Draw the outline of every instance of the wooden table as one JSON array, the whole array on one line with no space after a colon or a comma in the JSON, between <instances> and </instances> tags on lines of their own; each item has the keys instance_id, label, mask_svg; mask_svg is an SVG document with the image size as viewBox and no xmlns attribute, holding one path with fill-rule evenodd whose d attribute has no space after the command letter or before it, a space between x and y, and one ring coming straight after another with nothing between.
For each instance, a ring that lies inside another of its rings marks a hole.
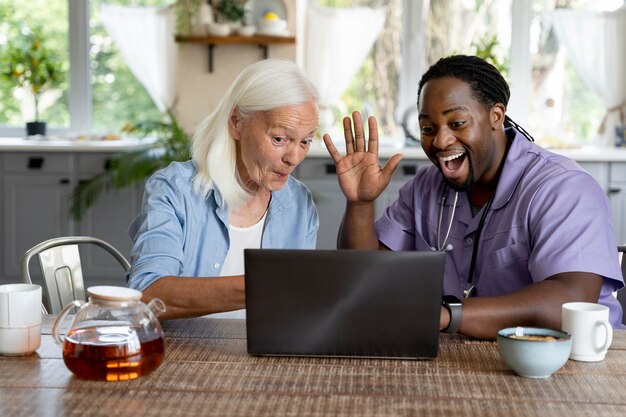
<instances>
[{"instance_id":1,"label":"wooden table","mask_svg":"<svg viewBox=\"0 0 626 417\"><path fill-rule=\"evenodd\" d=\"M536 380L518 377L501 362L495 342L471 341L458 336L442 335L439 358L429 361L311 358L269 358L249 356L246 352L245 321L204 318L163 322L166 335L166 360L153 374L132 381L118 382L96 382L76 379L65 367L59 347L55 345L50 334L51 318L44 320L42 345L34 355L23 357L0 357L0 416L209 416L409 416L416 415L453 416L626 416L626 331L616 331L611 348L604 362L586 363L571 361L548 379Z\"/></svg>"}]
</instances>

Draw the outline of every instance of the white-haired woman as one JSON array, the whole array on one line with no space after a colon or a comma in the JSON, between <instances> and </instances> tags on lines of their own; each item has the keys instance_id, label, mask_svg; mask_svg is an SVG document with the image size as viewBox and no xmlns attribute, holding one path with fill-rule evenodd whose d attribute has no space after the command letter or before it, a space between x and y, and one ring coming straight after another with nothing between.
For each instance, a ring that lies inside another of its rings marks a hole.
<instances>
[{"instance_id":1,"label":"white-haired woman","mask_svg":"<svg viewBox=\"0 0 626 417\"><path fill-rule=\"evenodd\" d=\"M309 190L289 174L305 158L318 125L317 92L295 64L286 60L269 59L250 65L237 77L214 112L200 124L193 138L191 161L175 163L157 172L146 182L142 213L131 224L129 231L134 244L131 255L132 267L128 276L128 286L142 291L147 299L158 297L166 303L167 311L162 318L182 318L224 312L221 316L242 317L245 306L243 248L314 248L319 224L317 213Z\"/></svg>"}]
</instances>

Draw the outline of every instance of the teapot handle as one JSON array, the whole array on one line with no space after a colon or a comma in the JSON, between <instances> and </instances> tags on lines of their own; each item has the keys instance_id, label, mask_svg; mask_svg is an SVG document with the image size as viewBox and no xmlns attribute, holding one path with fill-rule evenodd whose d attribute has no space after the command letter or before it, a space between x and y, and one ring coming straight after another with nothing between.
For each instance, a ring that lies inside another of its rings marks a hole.
<instances>
[{"instance_id":1,"label":"teapot handle","mask_svg":"<svg viewBox=\"0 0 626 417\"><path fill-rule=\"evenodd\" d=\"M64 307L55 320L52 327L52 335L55 341L59 346L63 347L64 339L59 332L59 328L62 321L69 312L71 308L75 307L80 308L87 303L79 300L75 300L70 303Z\"/></svg>"}]
</instances>

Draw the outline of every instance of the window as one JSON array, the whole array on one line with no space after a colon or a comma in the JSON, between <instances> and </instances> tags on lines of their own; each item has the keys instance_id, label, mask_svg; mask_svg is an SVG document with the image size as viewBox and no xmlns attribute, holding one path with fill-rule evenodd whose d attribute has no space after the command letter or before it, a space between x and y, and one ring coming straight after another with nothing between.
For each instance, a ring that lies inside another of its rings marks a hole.
<instances>
[{"instance_id":1,"label":"window","mask_svg":"<svg viewBox=\"0 0 626 417\"><path fill-rule=\"evenodd\" d=\"M158 119L160 114L145 90L128 69L114 42L105 30L99 14L99 8L103 0L73 0L63 1L32 0L17 3L13 0L0 0L0 48L4 47L9 41L34 28L41 28L45 37L45 45L61 59L65 79L58 87L45 93L41 100L42 119L48 123L49 134L119 132L126 121L135 122L141 120ZM34 114L34 107L31 96L3 80L0 84L0 136L24 136L24 122L30 121ZM127 0L109 0L105 3L138 5L139 1ZM142 0L140 5L158 5L168 2L161 0Z\"/></svg>"},{"instance_id":2,"label":"window","mask_svg":"<svg viewBox=\"0 0 626 417\"><path fill-rule=\"evenodd\" d=\"M597 142L597 132L605 113L605 106L597 95L591 90L578 73L556 33L551 13L557 8L584 9L594 11L612 11L624 5L622 0L581 1L576 0L532 0L529 44L532 74L529 99L528 129L534 134L538 142L546 146L565 147L589 144Z\"/></svg>"},{"instance_id":3,"label":"window","mask_svg":"<svg viewBox=\"0 0 626 417\"><path fill-rule=\"evenodd\" d=\"M383 135L398 136L397 124L405 110L415 106L417 87L420 75L440 57L456 53L476 54L489 60L500 69L511 86L512 96L508 111L511 117L527 129L539 142L549 146L566 146L593 143L606 107L583 81L569 60L563 47L559 44L550 21L550 14L556 7L613 10L623 6L624 0L585 1L581 0L407 0L389 1L367 0L317 0L318 4L331 7L387 7L387 18L383 32L335 110L338 115L345 115L355 109L379 117L385 115L381 124ZM394 113L395 117L390 119L387 115Z\"/></svg>"},{"instance_id":4,"label":"window","mask_svg":"<svg viewBox=\"0 0 626 417\"><path fill-rule=\"evenodd\" d=\"M45 0L34 0L26 2L17 2L13 0L0 0L0 48L5 49L9 44L17 39L23 39L30 31L39 29L46 37L46 46L52 53L61 65L60 70L63 74L63 80L57 88L46 91L41 96L39 108L43 114L40 118L44 118L52 125L65 128L69 127L68 95L68 81L67 72L69 68L68 37L68 12L66 4L62 2L49 2ZM35 114L33 96L27 88L14 88L14 84L2 78L0 82L0 126L19 126L19 134L15 128L6 130L10 134L23 135L25 122L34 120ZM56 16L52 20L49 16Z\"/></svg>"},{"instance_id":5,"label":"window","mask_svg":"<svg viewBox=\"0 0 626 417\"><path fill-rule=\"evenodd\" d=\"M624 0L306 0L327 7L372 7L385 9L386 19L380 35L351 83L333 109L337 121L354 109L377 116L384 137L403 137L398 124L405 110L415 106L417 86L421 74L440 57L453 53L478 53L491 59L501 67L513 90L508 113L541 142L556 146L571 143L593 143L599 124L604 116L605 106L583 81L556 37L550 21L550 13L557 7L611 10L624 6ZM41 108L50 133L118 132L125 122L155 119L161 116L149 96L128 69L115 44L104 28L98 11L105 0L30 1L0 0L0 49L32 28L41 27L46 36L46 44L62 61L61 67L65 75L60 85L42 96ZM34 116L33 98L2 79L0 83L0 136L23 136L25 123ZM174 0L106 0L107 4L158 5L170 4Z\"/></svg>"}]
</instances>

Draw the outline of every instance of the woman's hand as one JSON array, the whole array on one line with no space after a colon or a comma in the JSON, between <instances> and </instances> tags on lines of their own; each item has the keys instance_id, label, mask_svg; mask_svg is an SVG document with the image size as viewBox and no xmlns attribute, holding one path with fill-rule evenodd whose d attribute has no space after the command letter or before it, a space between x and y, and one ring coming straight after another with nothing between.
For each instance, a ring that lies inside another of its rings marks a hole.
<instances>
[{"instance_id":1,"label":"woman's hand","mask_svg":"<svg viewBox=\"0 0 626 417\"><path fill-rule=\"evenodd\" d=\"M370 202L375 200L387 186L402 157L401 153L394 155L385 166L381 167L378 156L378 136L377 123L375 117L368 117L369 138L366 150L363 124L360 112L353 112L352 117L354 128L354 135L351 120L348 116L343 119L344 134L346 145L346 154L343 158L334 145L329 135L325 134L323 138L329 153L336 165L336 170L340 187L349 202Z\"/></svg>"}]
</instances>

